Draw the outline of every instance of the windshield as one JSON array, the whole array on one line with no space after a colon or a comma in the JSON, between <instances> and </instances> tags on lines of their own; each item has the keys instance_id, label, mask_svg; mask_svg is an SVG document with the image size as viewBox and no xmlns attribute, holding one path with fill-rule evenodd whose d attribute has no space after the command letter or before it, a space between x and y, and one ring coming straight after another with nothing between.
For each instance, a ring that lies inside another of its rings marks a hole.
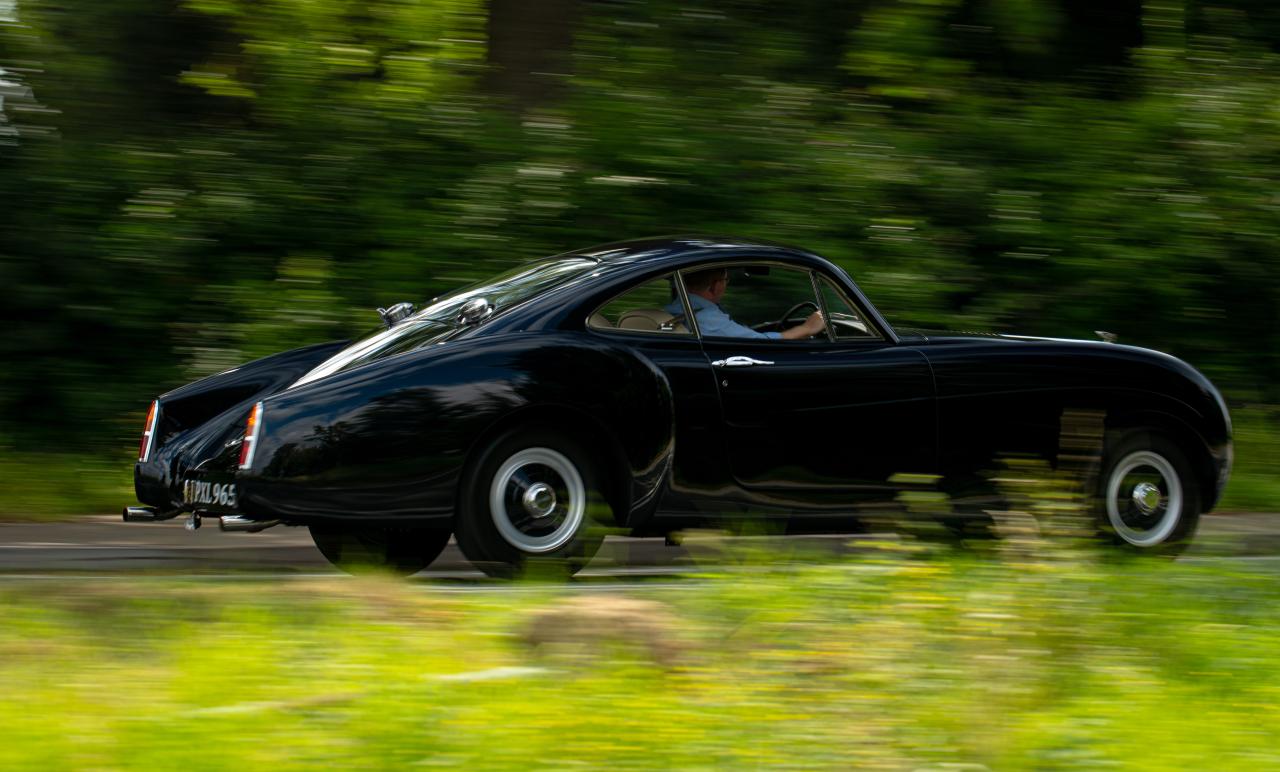
<instances>
[{"instance_id":1,"label":"windshield","mask_svg":"<svg viewBox=\"0 0 1280 772\"><path fill-rule=\"evenodd\" d=\"M597 265L597 261L582 257L550 258L515 268L491 278L433 299L427 307L390 329L379 329L356 341L294 383L295 387L362 364L420 348L446 339L458 329L456 314L468 300L479 297L486 299L496 314L542 293Z\"/></svg>"}]
</instances>

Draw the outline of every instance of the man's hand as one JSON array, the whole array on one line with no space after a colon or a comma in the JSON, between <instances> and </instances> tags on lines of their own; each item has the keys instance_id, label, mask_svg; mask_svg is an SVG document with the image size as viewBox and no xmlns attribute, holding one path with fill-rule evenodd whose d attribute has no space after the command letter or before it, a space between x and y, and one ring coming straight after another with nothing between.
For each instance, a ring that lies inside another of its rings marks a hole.
<instances>
[{"instance_id":1,"label":"man's hand","mask_svg":"<svg viewBox=\"0 0 1280 772\"><path fill-rule=\"evenodd\" d=\"M815 311L802 323L786 330L781 333L781 338L790 340L808 338L823 332L825 329L825 322L820 312Z\"/></svg>"}]
</instances>

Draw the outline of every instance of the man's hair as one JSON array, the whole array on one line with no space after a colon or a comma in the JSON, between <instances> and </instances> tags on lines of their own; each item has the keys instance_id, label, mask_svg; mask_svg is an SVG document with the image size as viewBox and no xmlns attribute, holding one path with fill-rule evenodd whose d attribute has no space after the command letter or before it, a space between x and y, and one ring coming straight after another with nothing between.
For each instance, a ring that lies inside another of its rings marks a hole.
<instances>
[{"instance_id":1,"label":"man's hair","mask_svg":"<svg viewBox=\"0 0 1280 772\"><path fill-rule=\"evenodd\" d=\"M685 275L685 285L688 290L694 292L700 292L709 289L716 281L728 278L728 271L724 268L716 267L704 269Z\"/></svg>"}]
</instances>

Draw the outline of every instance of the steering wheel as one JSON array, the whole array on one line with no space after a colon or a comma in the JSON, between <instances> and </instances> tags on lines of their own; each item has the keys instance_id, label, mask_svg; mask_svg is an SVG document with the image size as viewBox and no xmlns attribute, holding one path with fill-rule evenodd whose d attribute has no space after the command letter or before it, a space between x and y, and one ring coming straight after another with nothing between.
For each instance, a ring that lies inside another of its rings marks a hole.
<instances>
[{"instance_id":1,"label":"steering wheel","mask_svg":"<svg viewBox=\"0 0 1280 772\"><path fill-rule=\"evenodd\" d=\"M778 322L779 328L802 309L808 306L812 307L815 312L821 310L815 301L807 300L796 304L787 310Z\"/></svg>"}]
</instances>

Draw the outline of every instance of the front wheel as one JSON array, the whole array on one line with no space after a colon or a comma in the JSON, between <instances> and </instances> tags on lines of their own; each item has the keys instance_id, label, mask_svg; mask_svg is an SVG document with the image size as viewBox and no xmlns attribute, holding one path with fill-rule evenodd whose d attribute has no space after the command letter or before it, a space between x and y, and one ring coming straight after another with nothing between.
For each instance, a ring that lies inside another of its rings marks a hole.
<instances>
[{"instance_id":1,"label":"front wheel","mask_svg":"<svg viewBox=\"0 0 1280 772\"><path fill-rule=\"evenodd\" d=\"M1184 452L1163 436L1144 432L1135 432L1124 437L1109 450L1100 481L1101 510L1099 517L1102 526L1117 542L1134 550L1173 553L1185 548L1196 529L1200 513L1200 498L1197 480Z\"/></svg>"},{"instance_id":2,"label":"front wheel","mask_svg":"<svg viewBox=\"0 0 1280 772\"><path fill-rule=\"evenodd\" d=\"M579 445L548 430L511 433L491 444L473 461L463 478L455 527L459 548L473 564L490 576L511 577L525 573L534 565L543 565L553 572L568 575L580 570L597 552L603 540L602 523L610 519L609 507L598 487L589 456Z\"/></svg>"},{"instance_id":3,"label":"front wheel","mask_svg":"<svg viewBox=\"0 0 1280 772\"><path fill-rule=\"evenodd\" d=\"M313 524L309 528L314 543L327 560L336 567L350 574L372 573L382 571L408 576L425 568L443 551L451 535L447 529L402 527L380 527L340 524Z\"/></svg>"}]
</instances>

